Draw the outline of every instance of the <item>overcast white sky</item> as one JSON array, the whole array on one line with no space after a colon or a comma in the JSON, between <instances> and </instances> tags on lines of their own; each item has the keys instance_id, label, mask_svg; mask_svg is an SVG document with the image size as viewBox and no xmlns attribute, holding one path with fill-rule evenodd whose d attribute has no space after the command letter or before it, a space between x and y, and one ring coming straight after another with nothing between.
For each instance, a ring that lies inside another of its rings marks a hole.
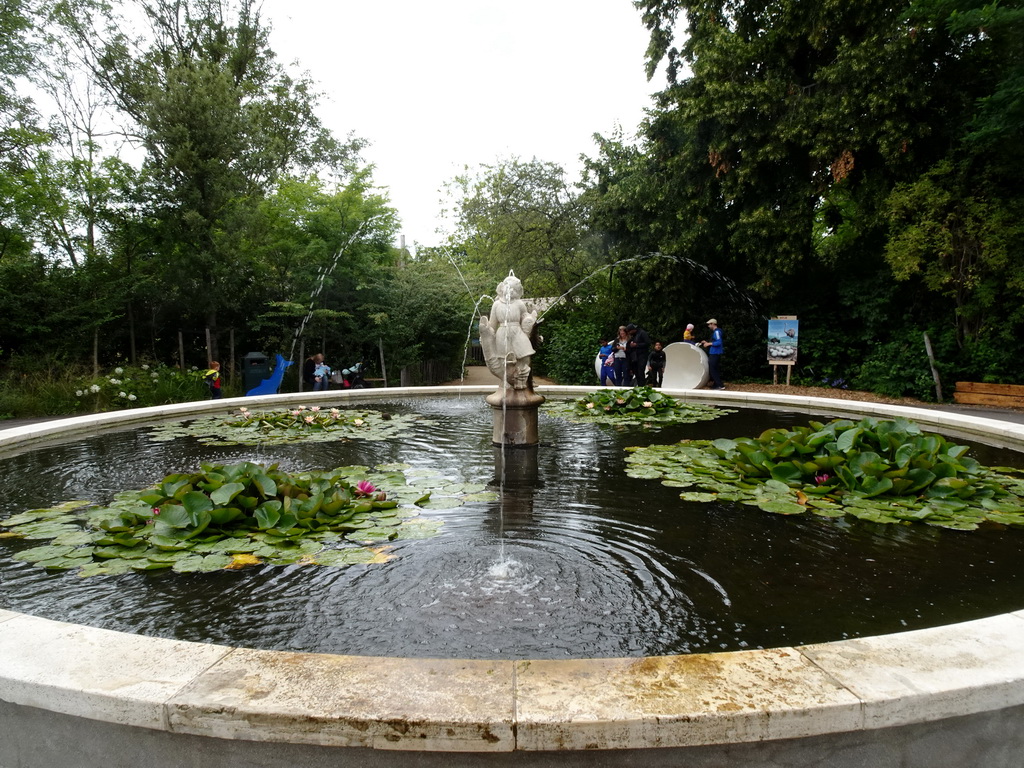
<instances>
[{"instance_id":1,"label":"overcast white sky","mask_svg":"<svg viewBox=\"0 0 1024 768\"><path fill-rule=\"evenodd\" d=\"M618 124L631 136L664 79L659 73L649 84L643 71L647 34L631 0L345 0L263 0L263 17L272 24L271 46L283 63L298 62L299 69L308 71L328 97L319 114L339 138L351 131L372 143L363 156L376 166L375 179L388 193L403 222L402 231L408 244L434 245L440 242L442 184L468 166L514 157L560 163L575 181L580 153L594 155L593 133L609 134Z\"/></svg>"}]
</instances>

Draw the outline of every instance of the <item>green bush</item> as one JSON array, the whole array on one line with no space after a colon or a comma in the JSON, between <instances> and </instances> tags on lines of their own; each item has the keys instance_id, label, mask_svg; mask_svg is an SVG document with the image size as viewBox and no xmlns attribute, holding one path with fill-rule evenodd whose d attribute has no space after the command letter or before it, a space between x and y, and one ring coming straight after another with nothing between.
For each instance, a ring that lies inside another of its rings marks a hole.
<instances>
[{"instance_id":1,"label":"green bush","mask_svg":"<svg viewBox=\"0 0 1024 768\"><path fill-rule=\"evenodd\" d=\"M589 319L579 319L569 315L565 319L546 322L540 327L544 341L534 359L538 372L551 378L561 385L593 385L597 379L594 364L599 348L599 342L603 332L599 324Z\"/></svg>"},{"instance_id":2,"label":"green bush","mask_svg":"<svg viewBox=\"0 0 1024 768\"><path fill-rule=\"evenodd\" d=\"M202 378L204 371L194 368L185 372L160 364L143 363L135 366L117 366L106 375L96 378L90 377L79 380L73 395L84 405L78 410L91 411L107 411L204 399L209 397L209 390Z\"/></svg>"},{"instance_id":3,"label":"green bush","mask_svg":"<svg viewBox=\"0 0 1024 768\"><path fill-rule=\"evenodd\" d=\"M852 381L852 387L891 397L912 397L927 401L935 401L934 383L921 331L916 329L907 329L895 335L892 341L876 345L870 352Z\"/></svg>"},{"instance_id":4,"label":"green bush","mask_svg":"<svg viewBox=\"0 0 1024 768\"><path fill-rule=\"evenodd\" d=\"M0 391L0 412L5 418L41 416L99 412L198 400L210 397L208 389L202 379L202 370L183 371L163 365L147 363L119 366L99 377L94 377L89 367L78 365L64 365L53 362L31 366L24 363L8 371Z\"/></svg>"}]
</instances>

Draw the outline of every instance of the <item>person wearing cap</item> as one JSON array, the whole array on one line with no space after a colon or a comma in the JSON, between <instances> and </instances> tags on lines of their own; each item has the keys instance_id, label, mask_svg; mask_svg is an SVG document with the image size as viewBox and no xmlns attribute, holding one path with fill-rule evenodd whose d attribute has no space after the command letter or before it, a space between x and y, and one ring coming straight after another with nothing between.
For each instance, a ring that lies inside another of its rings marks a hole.
<instances>
[{"instance_id":1,"label":"person wearing cap","mask_svg":"<svg viewBox=\"0 0 1024 768\"><path fill-rule=\"evenodd\" d=\"M694 332L694 324L690 323L686 325L683 335L683 342L691 344L696 345L697 341Z\"/></svg>"},{"instance_id":2,"label":"person wearing cap","mask_svg":"<svg viewBox=\"0 0 1024 768\"><path fill-rule=\"evenodd\" d=\"M720 390L725 389L721 376L721 359L724 351L723 334L716 319L712 318L707 321L707 325L711 331L711 340L700 342L708 353L709 371L712 381L711 389Z\"/></svg>"}]
</instances>

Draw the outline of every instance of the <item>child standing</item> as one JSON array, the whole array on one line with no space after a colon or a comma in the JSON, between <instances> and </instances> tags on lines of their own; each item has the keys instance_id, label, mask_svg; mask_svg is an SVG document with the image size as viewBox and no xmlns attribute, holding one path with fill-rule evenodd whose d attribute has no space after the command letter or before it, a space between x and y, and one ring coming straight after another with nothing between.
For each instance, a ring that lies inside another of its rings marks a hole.
<instances>
[{"instance_id":1,"label":"child standing","mask_svg":"<svg viewBox=\"0 0 1024 768\"><path fill-rule=\"evenodd\" d=\"M654 348L649 357L646 372L648 385L657 387L661 387L663 383L663 378L666 362L666 355L663 350L661 342L654 342Z\"/></svg>"},{"instance_id":2,"label":"child standing","mask_svg":"<svg viewBox=\"0 0 1024 768\"><path fill-rule=\"evenodd\" d=\"M607 386L609 382L613 386L617 384L615 374L614 365L613 346L610 341L603 339L600 342L599 357L601 361L600 372L600 380L601 386Z\"/></svg>"},{"instance_id":3,"label":"child standing","mask_svg":"<svg viewBox=\"0 0 1024 768\"><path fill-rule=\"evenodd\" d=\"M217 361L210 361L209 368L204 374L204 381L207 385L210 391L211 399L220 399L222 395L220 369L220 363Z\"/></svg>"},{"instance_id":4,"label":"child standing","mask_svg":"<svg viewBox=\"0 0 1024 768\"><path fill-rule=\"evenodd\" d=\"M691 323L687 324L683 334L683 340L685 343L696 344L697 342L696 338L694 334L694 325Z\"/></svg>"}]
</instances>

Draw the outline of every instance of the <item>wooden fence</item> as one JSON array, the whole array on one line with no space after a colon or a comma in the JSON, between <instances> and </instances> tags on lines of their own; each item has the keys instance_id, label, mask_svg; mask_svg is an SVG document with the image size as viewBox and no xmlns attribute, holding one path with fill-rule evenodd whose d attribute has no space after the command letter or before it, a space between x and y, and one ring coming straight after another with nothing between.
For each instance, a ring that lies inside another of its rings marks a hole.
<instances>
[{"instance_id":1,"label":"wooden fence","mask_svg":"<svg viewBox=\"0 0 1024 768\"><path fill-rule=\"evenodd\" d=\"M994 384L975 382L957 382L954 397L955 402L963 404L987 406L1008 407L1024 407L1024 385Z\"/></svg>"}]
</instances>

